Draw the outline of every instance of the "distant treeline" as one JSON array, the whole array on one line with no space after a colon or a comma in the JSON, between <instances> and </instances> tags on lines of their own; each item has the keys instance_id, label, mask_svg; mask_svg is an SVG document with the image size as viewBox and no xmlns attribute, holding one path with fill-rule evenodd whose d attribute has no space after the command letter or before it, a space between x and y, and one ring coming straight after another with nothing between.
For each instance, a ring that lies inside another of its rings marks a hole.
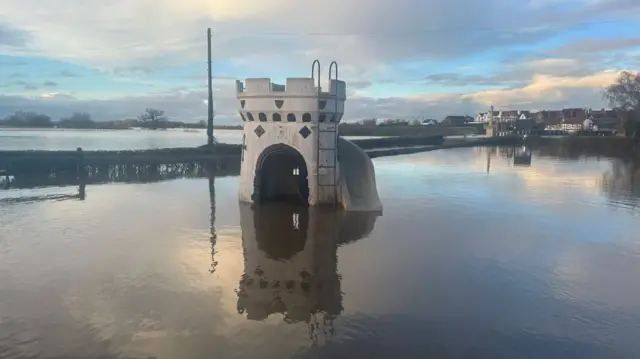
<instances>
[{"instance_id":1,"label":"distant treeline","mask_svg":"<svg viewBox=\"0 0 640 359\"><path fill-rule=\"evenodd\" d=\"M68 117L61 118L55 122L50 116L41 113L24 111L19 111L0 120L0 127L29 128L55 128L78 129L119 129L142 128L158 129L165 128L181 128L206 129L207 125L205 120L197 123L187 123L179 121L172 121L163 116L164 111L153 109L147 109L145 113L136 118L110 121L93 121L89 113L75 113ZM221 129L241 129L242 125L234 126L219 125L214 128Z\"/></svg>"}]
</instances>

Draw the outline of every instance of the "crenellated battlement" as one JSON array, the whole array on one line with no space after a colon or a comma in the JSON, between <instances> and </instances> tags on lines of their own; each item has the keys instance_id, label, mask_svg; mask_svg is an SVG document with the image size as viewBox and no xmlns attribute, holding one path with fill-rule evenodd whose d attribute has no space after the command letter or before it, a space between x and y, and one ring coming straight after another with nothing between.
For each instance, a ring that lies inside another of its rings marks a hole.
<instances>
[{"instance_id":1,"label":"crenellated battlement","mask_svg":"<svg viewBox=\"0 0 640 359\"><path fill-rule=\"evenodd\" d=\"M311 77L295 77L287 78L284 85L271 82L271 78L248 78L243 81L236 81L236 97L239 114L243 121L243 146L240 199L247 202L266 201L283 197L296 198L309 205L336 204L338 200L339 161L337 156L338 124L344 115L346 98L346 82L338 80L338 65L333 61L330 66L327 87L324 92L321 86L321 65L316 59L312 66Z\"/></svg>"},{"instance_id":2,"label":"crenellated battlement","mask_svg":"<svg viewBox=\"0 0 640 359\"><path fill-rule=\"evenodd\" d=\"M244 82L236 79L236 94L238 98L260 97L336 97L342 101L346 100L346 82L339 80L331 79L329 85L330 92L319 90L314 78L286 78L286 85L272 83L270 78L248 78Z\"/></svg>"}]
</instances>

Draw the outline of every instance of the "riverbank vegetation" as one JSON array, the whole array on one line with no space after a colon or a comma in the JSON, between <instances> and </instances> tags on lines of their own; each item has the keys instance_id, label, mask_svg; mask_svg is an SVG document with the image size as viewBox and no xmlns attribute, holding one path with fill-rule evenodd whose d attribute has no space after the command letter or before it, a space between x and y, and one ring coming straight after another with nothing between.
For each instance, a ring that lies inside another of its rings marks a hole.
<instances>
[{"instance_id":1,"label":"riverbank vegetation","mask_svg":"<svg viewBox=\"0 0 640 359\"><path fill-rule=\"evenodd\" d=\"M187 123L168 119L163 110L152 108L148 108L136 118L110 121L94 121L88 113L75 113L67 117L61 118L55 122L49 115L35 112L19 111L0 120L0 127L23 128L50 128L73 129L104 129L108 130L137 128L160 129L180 128L191 129L207 129L206 121L201 121L197 123ZM390 125L366 125L350 123L341 123L338 130L342 136L379 136L383 137L400 136L433 136L440 135L444 136L477 134L485 132L481 124L471 124L460 126L432 125L410 125L406 124ZM241 130L243 125L217 125L213 127L218 129Z\"/></svg>"},{"instance_id":2,"label":"riverbank vegetation","mask_svg":"<svg viewBox=\"0 0 640 359\"><path fill-rule=\"evenodd\" d=\"M618 78L615 83L607 87L603 93L603 97L616 111L622 118L622 130L627 137L640 138L640 73L635 73L628 71L623 71Z\"/></svg>"}]
</instances>

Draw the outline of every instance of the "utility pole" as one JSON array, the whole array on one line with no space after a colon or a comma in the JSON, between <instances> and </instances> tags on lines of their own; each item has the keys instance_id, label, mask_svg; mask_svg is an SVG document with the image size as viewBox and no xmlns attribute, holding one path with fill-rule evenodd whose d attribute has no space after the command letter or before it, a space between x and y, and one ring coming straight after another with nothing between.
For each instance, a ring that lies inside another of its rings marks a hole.
<instances>
[{"instance_id":1,"label":"utility pole","mask_svg":"<svg viewBox=\"0 0 640 359\"><path fill-rule=\"evenodd\" d=\"M211 28L208 28L207 33L208 55L208 120L207 127L208 145L212 146L214 142L213 131L213 120L214 116L213 107L212 81L212 70L211 47L211 39L212 37L211 32Z\"/></svg>"}]
</instances>

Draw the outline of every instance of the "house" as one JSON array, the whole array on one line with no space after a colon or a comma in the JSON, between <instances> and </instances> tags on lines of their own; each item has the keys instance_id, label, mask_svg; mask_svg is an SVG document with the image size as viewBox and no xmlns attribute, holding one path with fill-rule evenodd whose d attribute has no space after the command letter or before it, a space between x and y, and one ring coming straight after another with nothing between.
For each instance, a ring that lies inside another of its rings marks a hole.
<instances>
[{"instance_id":1,"label":"house","mask_svg":"<svg viewBox=\"0 0 640 359\"><path fill-rule=\"evenodd\" d=\"M474 119L468 116L447 116L441 123L441 125L450 126L460 126L465 124L469 122Z\"/></svg>"},{"instance_id":2,"label":"house","mask_svg":"<svg viewBox=\"0 0 640 359\"><path fill-rule=\"evenodd\" d=\"M537 123L543 123L546 127L553 126L558 126L562 121L562 111L550 111L544 110L540 111L533 115L534 118Z\"/></svg>"},{"instance_id":3,"label":"house","mask_svg":"<svg viewBox=\"0 0 640 359\"><path fill-rule=\"evenodd\" d=\"M438 121L434 119L426 119L422 121L421 125L438 125Z\"/></svg>"},{"instance_id":4,"label":"house","mask_svg":"<svg viewBox=\"0 0 640 359\"><path fill-rule=\"evenodd\" d=\"M585 123L588 127L585 127L585 129L591 129L595 131L609 130L613 130L619 126L621 122L614 110L608 110L603 109L594 111L590 110L588 112L588 117Z\"/></svg>"},{"instance_id":5,"label":"house","mask_svg":"<svg viewBox=\"0 0 640 359\"><path fill-rule=\"evenodd\" d=\"M587 110L579 108L568 108L562 110L562 115L563 121L568 121L572 123L577 122L575 121L582 123L587 119Z\"/></svg>"},{"instance_id":6,"label":"house","mask_svg":"<svg viewBox=\"0 0 640 359\"><path fill-rule=\"evenodd\" d=\"M493 111L492 115L495 122L511 121L520 120L524 120L528 119L532 117L531 111L515 110L504 110L502 111ZM480 113L476 118L476 122L489 122L489 112L485 113Z\"/></svg>"},{"instance_id":7,"label":"house","mask_svg":"<svg viewBox=\"0 0 640 359\"><path fill-rule=\"evenodd\" d=\"M565 131L572 132L578 131L583 129L584 123L586 119L584 120L578 117L572 117L568 118L564 118L559 125L560 129Z\"/></svg>"},{"instance_id":8,"label":"house","mask_svg":"<svg viewBox=\"0 0 640 359\"><path fill-rule=\"evenodd\" d=\"M362 125L375 126L377 125L377 119L375 118L371 118L373 119L363 119L361 122Z\"/></svg>"}]
</instances>

